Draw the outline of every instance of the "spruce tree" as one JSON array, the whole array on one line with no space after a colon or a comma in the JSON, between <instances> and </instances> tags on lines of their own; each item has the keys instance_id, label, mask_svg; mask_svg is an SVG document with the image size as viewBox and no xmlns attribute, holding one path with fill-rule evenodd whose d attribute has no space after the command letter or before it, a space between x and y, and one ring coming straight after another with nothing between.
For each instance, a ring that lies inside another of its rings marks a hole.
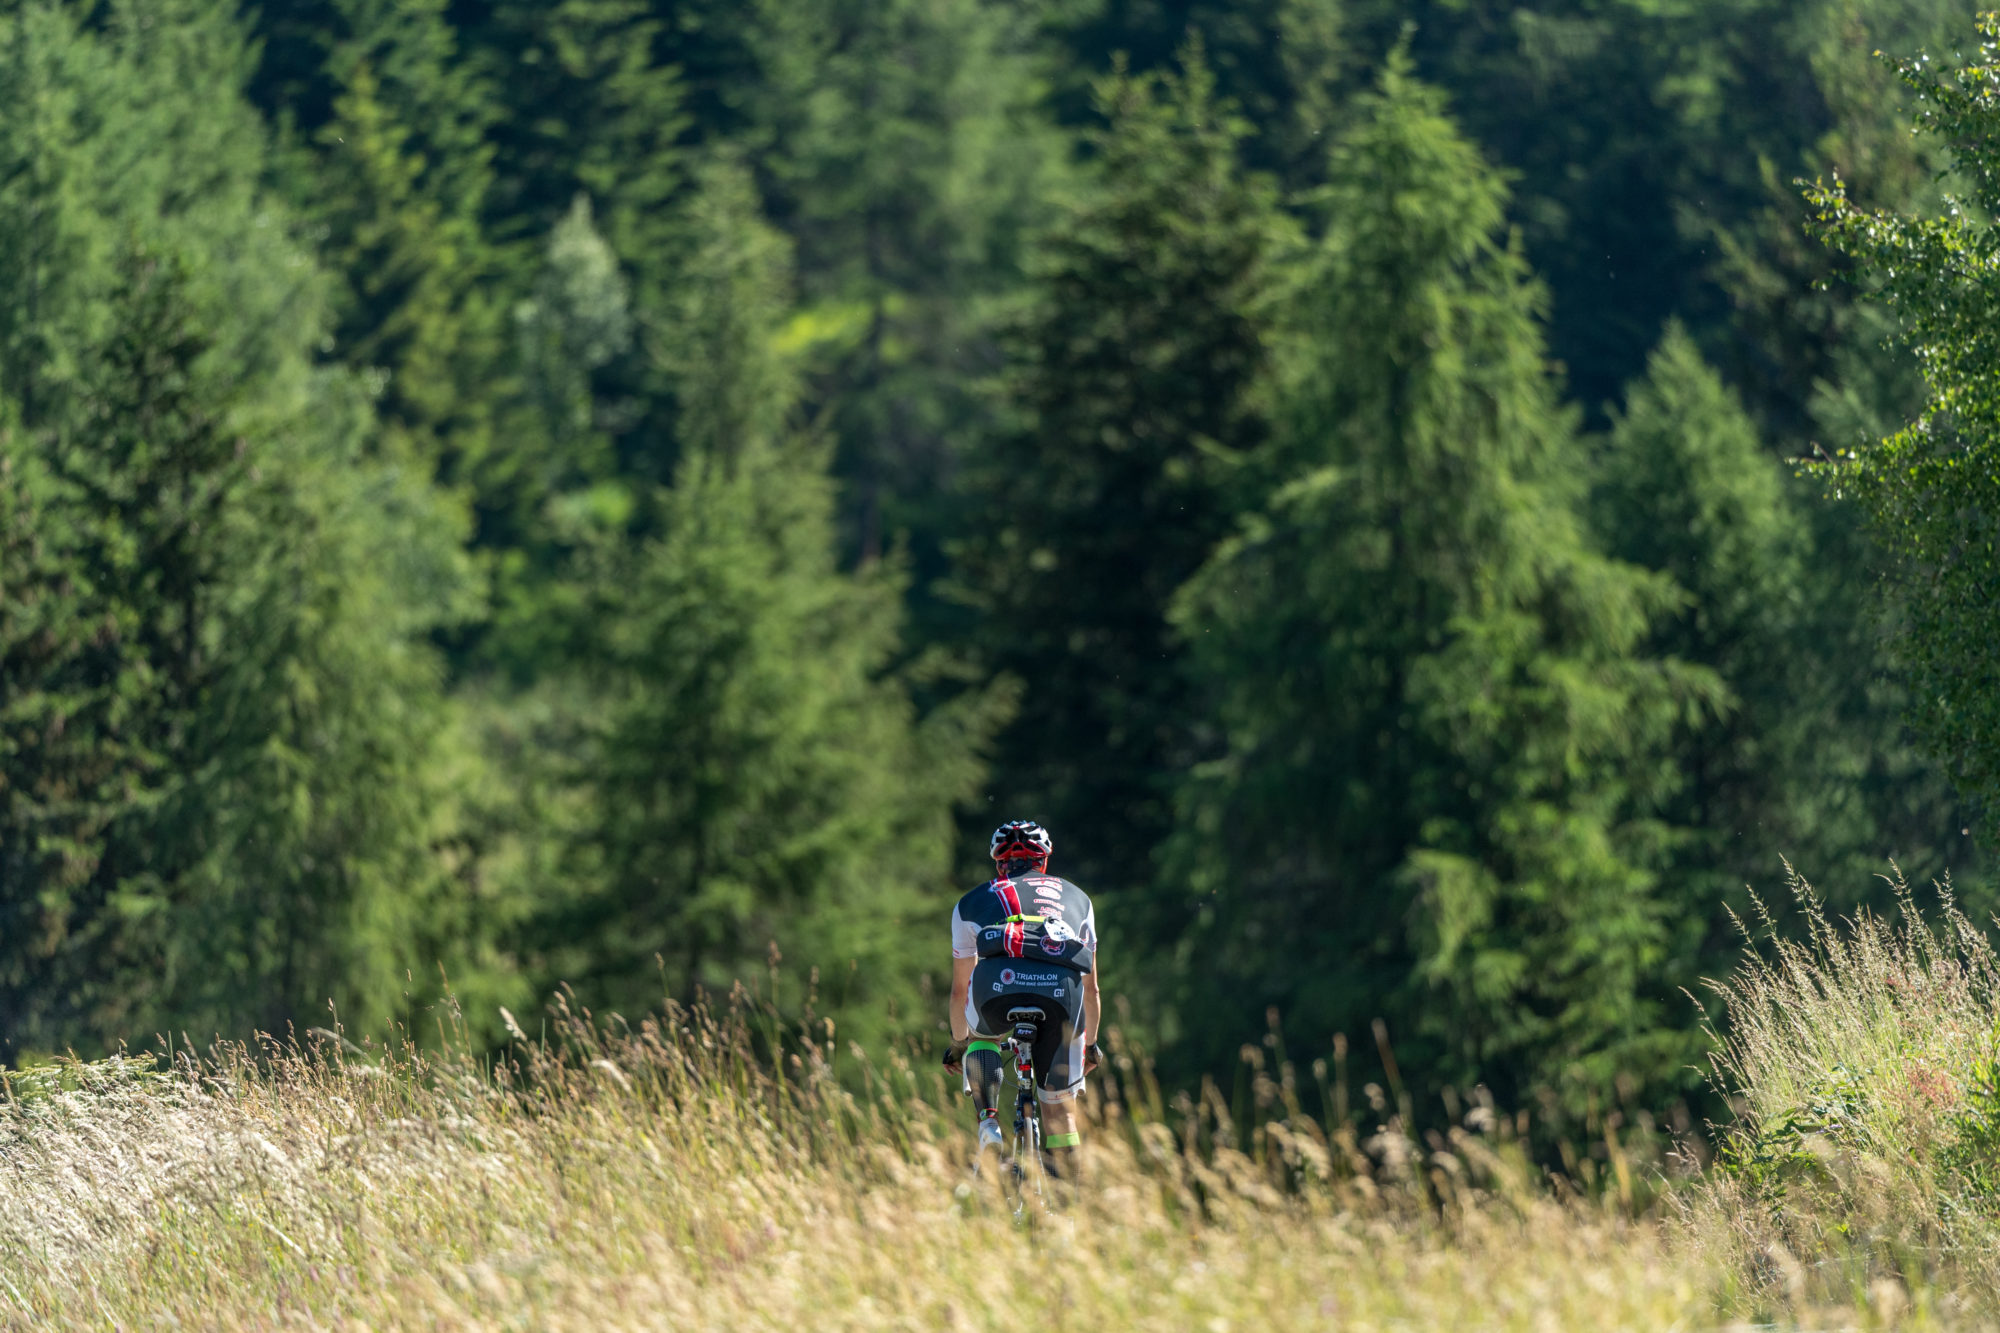
<instances>
[{"instance_id":1,"label":"spruce tree","mask_svg":"<svg viewBox=\"0 0 2000 1333\"><path fill-rule=\"evenodd\" d=\"M690 130L680 72L666 60L666 25L645 0L560 0L546 6L495 5L486 24L468 29L465 39L510 73L495 89L502 112L493 129L497 145L488 208L496 231L509 238L543 236L582 196L588 199L607 241L650 293L669 281L668 266L680 259L678 197L685 183L683 136Z\"/></svg>"},{"instance_id":2,"label":"spruce tree","mask_svg":"<svg viewBox=\"0 0 2000 1333\"><path fill-rule=\"evenodd\" d=\"M1741 890L1751 884L1782 908L1783 857L1807 871L1838 906L1852 905L1892 858L1918 880L1950 872L1970 887L1981 867L1960 831L1965 821L1940 776L1914 761L1897 724L1894 681L1883 668L1882 627L1843 580L1809 577L1808 569L1846 567L1851 556L1830 561L1814 522L1814 496L1792 484L1741 406L1678 327L1670 329L1604 441L1593 492L1594 522L1612 555L1670 575L1689 597L1682 609L1657 623L1650 644L1662 655L1714 669L1730 689L1731 704L1715 724L1679 738L1675 761L1687 780L1663 813L1682 832L1665 887L1676 902L1686 973L1726 968L1741 940L1721 907L1747 908Z\"/></svg>"},{"instance_id":3,"label":"spruce tree","mask_svg":"<svg viewBox=\"0 0 2000 1333\"><path fill-rule=\"evenodd\" d=\"M1291 235L1268 182L1237 165L1242 125L1216 95L1197 48L1182 75L1113 77L1100 90L1108 126L1092 141L1101 165L1095 194L1047 238L1034 309L1012 336L1010 393L1024 418L974 473L978 513L958 554L985 621L978 658L1029 683L995 766L995 807L1030 814L1053 828L1075 877L1096 892L1147 883L1151 850L1169 822L1171 773L1188 758L1194 719L1166 609L1175 592L1229 529L1233 463L1262 444L1268 422L1259 397L1270 359L1275 297Z\"/></svg>"},{"instance_id":4,"label":"spruce tree","mask_svg":"<svg viewBox=\"0 0 2000 1333\"><path fill-rule=\"evenodd\" d=\"M532 299L516 308L515 317L521 340L521 359L532 397L558 437L589 427L592 422L590 373L627 350L634 338L628 289L615 255L598 231L587 198L580 195L550 233L545 264Z\"/></svg>"},{"instance_id":5,"label":"spruce tree","mask_svg":"<svg viewBox=\"0 0 2000 1333\"><path fill-rule=\"evenodd\" d=\"M1246 156L1255 166L1278 176L1291 189L1318 184L1325 164L1326 135L1338 127L1345 103L1357 88L1350 80L1363 69L1352 33L1358 0L1118 0L1114 3L1073 5L1061 0L1041 0L1045 25L1072 55L1057 89L1066 120L1087 120L1091 106L1090 82L1117 59L1141 74L1171 67L1190 38L1201 41L1222 96L1239 108L1247 123Z\"/></svg>"},{"instance_id":6,"label":"spruce tree","mask_svg":"<svg viewBox=\"0 0 2000 1333\"><path fill-rule=\"evenodd\" d=\"M1283 481L1184 590L1176 615L1225 728L1227 750L1183 784L1181 826L1167 847L1199 916L1184 951L1194 990L1181 1021L1211 1048L1275 1005L1292 1033L1362 1032L1383 1016L1404 1066L1433 1081L1489 1081L1508 1105L1545 1086L1580 1099L1618 1073L1667 1080L1686 1053L1646 994L1667 937L1652 861L1663 832L1650 812L1676 779L1665 746L1675 724L1721 694L1712 676L1646 655L1648 627L1678 602L1669 580L1605 558L1592 548L1581 514L1584 456L1542 348L1543 295L1504 229L1505 187L1397 58L1331 159L1327 239L1304 299L1306 333L1267 460Z\"/></svg>"},{"instance_id":7,"label":"spruce tree","mask_svg":"<svg viewBox=\"0 0 2000 1333\"><path fill-rule=\"evenodd\" d=\"M509 73L496 87L501 113L494 126L494 178L486 209L490 232L508 247L515 289L546 281L522 263L531 241L537 261L544 238L558 239L580 208L614 260L637 325L658 324L686 254L686 138L690 130L680 72L666 60L667 25L644 0L564 0L547 6L500 6L465 35L481 56ZM634 336L588 366L585 387L604 454L596 481L630 480L642 487L670 480L674 457L660 445L673 437L673 394L645 336ZM507 427L493 467L512 484L547 449L565 453L565 441L547 441L518 420ZM489 541L534 540L534 525L489 532ZM517 494L488 500L496 508L542 498ZM530 300L546 306L546 292L535 291Z\"/></svg>"},{"instance_id":8,"label":"spruce tree","mask_svg":"<svg viewBox=\"0 0 2000 1333\"><path fill-rule=\"evenodd\" d=\"M146 1039L167 1027L203 1034L322 1019L329 999L361 1022L388 1016L434 927L430 769L439 703L427 633L452 612L462 584L454 523L423 477L374 456L368 394L352 377L312 366L325 326L316 271L296 247L285 209L265 192L269 161L257 116L233 94L249 66L232 7L187 1L86 25L80 12L41 8L0 18L0 58L23 77L0 94L43 108L0 124L0 156L18 169L0 196L0 251L23 279L0 304L9 538L25 555L7 569L10 645L0 715L12 720L0 768L12 872L1 885L0 1000L14 1048Z\"/></svg>"},{"instance_id":9,"label":"spruce tree","mask_svg":"<svg viewBox=\"0 0 2000 1333\"><path fill-rule=\"evenodd\" d=\"M915 978L937 960L913 945L949 868L952 808L976 779L977 716L965 710L919 720L899 673L901 580L889 565L840 570L824 445L795 431L796 373L775 347L788 289L786 245L760 220L747 175L727 163L708 166L689 220L698 243L676 303L668 359L681 403L676 478L655 500L658 536L631 553L603 550L578 629L592 637L580 668L593 687L585 762L577 776L589 805L577 850L590 890L555 921L549 967L605 1002L644 1007L658 997L762 974L772 945L782 953L788 1004L818 967L824 1000L879 1030L886 1001L913 999Z\"/></svg>"},{"instance_id":10,"label":"spruce tree","mask_svg":"<svg viewBox=\"0 0 2000 1333\"><path fill-rule=\"evenodd\" d=\"M994 334L1021 289L1029 237L1045 223L1063 183L1065 143L1043 112L1044 66L1036 32L1020 6L986 0L802 0L756 6L745 39L758 64L758 78L743 95L755 119L741 140L756 146L771 218L798 247L801 315L792 336L814 348L809 398L826 414L837 448L836 466L852 498L849 529L860 553L877 556L907 534L926 575L942 571L936 555L956 516L941 500L968 455L993 431L992 408L977 390L998 364Z\"/></svg>"},{"instance_id":11,"label":"spruce tree","mask_svg":"<svg viewBox=\"0 0 2000 1333\"><path fill-rule=\"evenodd\" d=\"M96 867L106 912L78 940L125 973L92 1010L94 1023L115 1032L175 1020L207 1032L321 1017L329 999L354 1023L374 1023L396 1011L430 924L425 918L442 886L429 850L427 759L438 728L435 669L421 639L435 620L402 580L451 575L452 553L415 527L437 518L423 487L399 483L361 457L370 420L358 389L336 378L308 388L307 419L237 398L232 375L213 361L172 266L140 260L115 309L116 326L86 378L86 415L55 448L56 468L74 490L81 565L120 629L128 662L144 686L132 729L160 765L158 785L111 826Z\"/></svg>"},{"instance_id":12,"label":"spruce tree","mask_svg":"<svg viewBox=\"0 0 2000 1333\"><path fill-rule=\"evenodd\" d=\"M492 92L479 67L465 58L443 0L333 0L321 81L331 96L325 121L313 127L298 189L305 212L325 229L319 250L342 284L335 304L334 351L347 364L384 375L379 412L400 443L453 479L476 480L491 442L491 389L506 367L505 298L497 286L504 262L484 231L483 214L493 182L492 150L486 141L496 116Z\"/></svg>"},{"instance_id":13,"label":"spruce tree","mask_svg":"<svg viewBox=\"0 0 2000 1333\"><path fill-rule=\"evenodd\" d=\"M40 453L24 447L18 421L0 439L0 932L0 1014L14 1049L48 1047L77 1030L80 1015L95 998L70 966L72 922L95 916L100 896L92 883L106 831L119 814L158 785L160 761L129 728L145 691L137 669L106 636L104 610L79 583L66 558L74 540L64 527L69 515L51 504L52 483Z\"/></svg>"},{"instance_id":14,"label":"spruce tree","mask_svg":"<svg viewBox=\"0 0 2000 1333\"><path fill-rule=\"evenodd\" d=\"M1670 576L1688 595L1685 605L1656 622L1650 643L1662 655L1711 667L1729 685L1733 702L1714 726L1681 737L1677 762L1687 781L1673 801L1673 823L1687 830L1674 858L1682 928L1695 931L1721 924L1717 907L1745 883L1771 880L1788 854L1820 872L1805 793L1812 784L1839 777L1813 763L1814 738L1828 733L1830 707L1802 634L1811 620L1805 566L1812 547L1806 516L1740 404L1678 326L1671 328L1605 439L1593 494L1593 519L1612 555Z\"/></svg>"}]
</instances>

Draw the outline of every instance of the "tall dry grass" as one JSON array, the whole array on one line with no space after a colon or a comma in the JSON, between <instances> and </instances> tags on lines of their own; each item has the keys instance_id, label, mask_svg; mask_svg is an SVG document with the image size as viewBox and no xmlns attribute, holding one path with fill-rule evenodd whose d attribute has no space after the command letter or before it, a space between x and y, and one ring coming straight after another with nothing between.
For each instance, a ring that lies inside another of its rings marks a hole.
<instances>
[{"instance_id":1,"label":"tall dry grass","mask_svg":"<svg viewBox=\"0 0 2000 1333\"><path fill-rule=\"evenodd\" d=\"M1706 1180L1695 1209L1717 1263L1742 1287L1783 1288L1801 1302L1838 1302L1870 1292L1904 1292L1919 1311L1948 1323L2000 1327L2000 961L1987 934L1954 907L1947 884L1929 906L1897 882L1898 912L1889 918L1867 913L1840 923L1827 919L1810 885L1795 875L1791 883L1809 925L1806 939L1773 938L1748 954L1736 976L1720 986L1731 1020L1714 1047L1716 1082L1732 1095L1737 1119L1721 1138L1721 1168Z\"/></svg>"},{"instance_id":2,"label":"tall dry grass","mask_svg":"<svg viewBox=\"0 0 2000 1333\"><path fill-rule=\"evenodd\" d=\"M1746 975L1732 994L1745 1013L1721 1060L1747 1100L1734 1175L1659 1185L1667 1202L1648 1216L1563 1186L1531 1166L1486 1106L1449 1134L1414 1141L1392 1114L1364 1137L1305 1114L1283 1069L1257 1079L1261 1123L1246 1132L1217 1099L1168 1108L1138 1066L1096 1080L1086 1188L1017 1217L995 1179L968 1177L964 1108L935 1069L794 1036L782 1062L767 1061L773 1035L753 1007L679 1013L635 1029L558 1011L547 1042L522 1039L497 1069L460 1055L356 1049L341 1040L39 1070L11 1076L0 1114L0 1328L889 1329L1667 1329L1767 1320L1789 1327L1977 1324L1980 1263L1897 1263L1898 1245L1964 1244L1969 1232L1909 1227L1881 1249L1832 1241L1838 1211L1917 1217L1944 1195L1902 1205L1830 1152L1805 1214L1796 1163L1766 1170L1753 1160L1794 1106L1815 1103L1829 1056L1864 1057L1870 1070L1955 1069L1987 1039L1981 1027L1953 1046L1939 1015L1969 1022L1993 977L1975 934L1919 935L1865 920L1852 938L1827 934ZM1885 1102L1869 1111L1885 1137L1950 1114ZM1813 1026L1824 1020L1868 1034L1866 1050Z\"/></svg>"}]
</instances>

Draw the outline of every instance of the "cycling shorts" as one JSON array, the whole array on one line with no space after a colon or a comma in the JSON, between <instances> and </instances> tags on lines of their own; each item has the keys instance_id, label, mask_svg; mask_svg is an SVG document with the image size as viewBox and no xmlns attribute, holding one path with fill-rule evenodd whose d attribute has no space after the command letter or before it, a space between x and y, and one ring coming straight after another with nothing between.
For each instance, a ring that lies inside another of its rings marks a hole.
<instances>
[{"instance_id":1,"label":"cycling shorts","mask_svg":"<svg viewBox=\"0 0 2000 1333\"><path fill-rule=\"evenodd\" d=\"M974 970L965 1017L975 1040L1005 1041L1014 1030L1006 1015L1013 1008L1035 1008L1041 1012L1032 1054L1038 1100L1045 1103L1068 1101L1079 1094L1084 1086L1085 1049L1082 1038L1081 1005L1082 974L1058 967L1038 966L1004 958L983 959Z\"/></svg>"}]
</instances>

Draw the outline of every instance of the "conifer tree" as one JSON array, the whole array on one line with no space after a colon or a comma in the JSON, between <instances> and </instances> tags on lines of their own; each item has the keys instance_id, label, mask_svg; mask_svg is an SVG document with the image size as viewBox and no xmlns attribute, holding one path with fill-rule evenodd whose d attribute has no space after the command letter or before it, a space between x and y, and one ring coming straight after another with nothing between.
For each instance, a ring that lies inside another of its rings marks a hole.
<instances>
[{"instance_id":1,"label":"conifer tree","mask_svg":"<svg viewBox=\"0 0 2000 1333\"><path fill-rule=\"evenodd\" d=\"M1290 188L1304 188L1319 182L1325 162L1326 136L1337 127L1361 66L1351 30L1357 17L1374 17L1358 0L1148 0L1144 3L1073 5L1060 0L1043 0L1044 24L1073 55L1058 91L1068 119L1083 119L1091 105L1089 82L1117 59L1140 74L1170 67L1191 37L1202 44L1222 97L1238 108L1246 121L1245 157L1259 169L1275 174Z\"/></svg>"},{"instance_id":2,"label":"conifer tree","mask_svg":"<svg viewBox=\"0 0 2000 1333\"><path fill-rule=\"evenodd\" d=\"M579 195L588 199L606 239L651 298L664 290L671 265L680 260L678 196L685 183L683 136L690 130L681 75L665 58L665 25L645 0L560 0L548 5L495 7L488 24L466 35L509 73L496 90L504 112L496 124L495 180L488 203L496 228L508 236L540 237L570 209Z\"/></svg>"},{"instance_id":3,"label":"conifer tree","mask_svg":"<svg viewBox=\"0 0 2000 1333\"><path fill-rule=\"evenodd\" d=\"M259 175L266 165L266 131L253 110L232 96L207 104L188 95L193 87L236 88L248 73L249 54L231 6L220 0L162 0L159 5L115 4L94 17L95 32L83 34L83 18L69 5L33 6L0 15L0 171L0 275L12 297L0 304L0 388L32 422L59 413L88 351L104 333L104 310L134 238L169 249L219 247L225 234L238 263L198 267L190 294L207 316L228 310L229 320L212 319L221 354L248 376L269 373L311 316L301 312L319 298L319 273L294 261L298 251L281 218L265 212Z\"/></svg>"},{"instance_id":4,"label":"conifer tree","mask_svg":"<svg viewBox=\"0 0 2000 1333\"><path fill-rule=\"evenodd\" d=\"M1732 704L1715 724L1679 738L1675 760L1686 781L1664 812L1681 833L1667 878L1691 971L1726 967L1740 940L1719 907L1726 901L1740 907L1745 884L1772 891L1782 882L1782 857L1808 867L1833 901L1844 907L1859 899L1890 857L1917 879L1950 873L1971 888L1981 867L1960 831L1966 822L1941 777L1915 761L1897 723L1894 682L1885 669L1881 626L1844 580L1809 576L1808 569L1848 568L1852 555L1829 557L1814 523L1811 494L1792 488L1741 406L1678 327L1671 328L1605 441L1594 486L1594 521L1612 555L1672 576L1690 597L1685 606L1656 624L1651 642L1657 653L1714 669L1731 690Z\"/></svg>"},{"instance_id":5,"label":"conifer tree","mask_svg":"<svg viewBox=\"0 0 2000 1333\"><path fill-rule=\"evenodd\" d=\"M425 634L448 614L462 584L454 526L423 478L370 457L367 395L349 375L314 370L311 353L324 330L315 271L293 245L285 211L263 191L269 165L257 117L232 94L249 66L232 7L185 0L87 25L80 12L47 7L0 18L0 58L25 77L0 92L44 109L0 124L0 156L19 168L0 198L0 251L30 280L0 299L0 324L12 332L0 369L12 427L4 443L8 537L25 556L7 568L10 649L0 701L9 728L0 768L11 872L0 886L0 1002L13 1048L145 1039L168 1026L205 1034L321 1018L330 999L361 1022L388 1015L432 925L429 786L439 698Z\"/></svg>"},{"instance_id":6,"label":"conifer tree","mask_svg":"<svg viewBox=\"0 0 2000 1333\"><path fill-rule=\"evenodd\" d=\"M760 221L747 175L724 162L707 167L689 223L699 242L676 304L669 361L682 405L675 482L657 498L656 537L630 556L607 551L580 631L595 630L583 668L597 698L581 780L590 805L579 850L593 888L560 922L551 966L610 1002L646 1006L664 981L672 995L761 973L770 946L783 953L790 1002L812 966L821 969L825 1001L881 1025L884 1000L912 998L915 976L935 960L910 946L917 911L948 870L952 808L974 782L978 717L965 710L919 721L894 661L900 650L900 580L887 565L843 573L836 558L832 492L823 445L795 433L796 380L774 345L788 290L785 243Z\"/></svg>"},{"instance_id":7,"label":"conifer tree","mask_svg":"<svg viewBox=\"0 0 2000 1333\"><path fill-rule=\"evenodd\" d=\"M534 581L550 573L548 548L562 545L561 523L550 523L551 499L597 487L624 489L608 435L596 372L632 351L636 333L630 286L615 253L597 229L587 197L579 195L549 235L541 270L528 296L513 309L522 404L506 421L507 447L495 451L483 474L488 537L504 540L513 557L540 556L512 570L521 595L532 595Z\"/></svg>"},{"instance_id":8,"label":"conifer tree","mask_svg":"<svg viewBox=\"0 0 2000 1333\"><path fill-rule=\"evenodd\" d=\"M666 26L645 0L564 0L547 6L497 6L487 22L467 30L467 40L510 75L497 87L502 113L494 127L494 180L487 207L492 233L508 246L517 270L522 241L558 240L581 207L617 268L628 306L641 328L658 323L686 254L685 138L690 129L681 74L666 59ZM673 454L659 447L673 436L673 394L645 337L635 335L590 364L584 385L603 455L595 481L657 485L672 476ZM495 471L517 479L550 444L565 453L565 441L546 441L516 420L496 458ZM545 292L530 298L545 306Z\"/></svg>"},{"instance_id":9,"label":"conifer tree","mask_svg":"<svg viewBox=\"0 0 2000 1333\"><path fill-rule=\"evenodd\" d=\"M135 687L133 731L160 768L156 789L122 811L99 852L104 918L81 917L92 970L114 964L122 973L93 1009L94 1023L115 1032L172 1019L210 1031L317 1017L328 999L359 1024L394 1013L425 932L439 877L430 857L425 764L437 727L436 674L420 638L434 622L400 578L448 572L453 558L413 526L436 518L422 487L399 485L360 457L369 418L358 391L338 377L308 389L309 419L234 398L241 387L213 360L172 265L140 261L114 309L115 327L86 379L86 414L55 450L56 467L74 493L78 559L120 631Z\"/></svg>"},{"instance_id":10,"label":"conifer tree","mask_svg":"<svg viewBox=\"0 0 2000 1333\"><path fill-rule=\"evenodd\" d=\"M54 1036L71 1032L80 1011L91 1002L67 964L72 920L89 912L99 847L117 814L158 783L159 762L127 725L141 689L123 655L105 641L103 611L79 588L65 558L72 541L50 499L51 483L40 455L23 447L17 421L0 441L0 932L0 1015L14 1048L52 1045Z\"/></svg>"},{"instance_id":11,"label":"conifer tree","mask_svg":"<svg viewBox=\"0 0 2000 1333\"><path fill-rule=\"evenodd\" d=\"M1650 642L1663 655L1711 667L1730 686L1733 702L1716 724L1680 739L1678 765L1687 781L1673 802L1673 823L1686 830L1676 858L1684 926L1710 925L1726 895L1779 869L1777 856L1805 856L1811 815L1801 806L1805 788L1834 774L1814 775L1813 736L1826 734L1830 701L1820 696L1823 679L1799 650L1810 612L1804 569L1812 537L1804 516L1737 399L1710 370L1683 330L1674 325L1652 358L1645 379L1633 385L1605 443L1593 493L1593 519L1612 555L1668 575L1688 594L1687 604L1656 622Z\"/></svg>"},{"instance_id":12,"label":"conifer tree","mask_svg":"<svg viewBox=\"0 0 2000 1333\"><path fill-rule=\"evenodd\" d=\"M855 499L853 533L862 554L877 555L906 533L930 571L953 516L940 501L968 452L992 431L991 407L976 387L997 366L996 326L1021 290L1029 236L1048 220L1064 180L1064 142L1041 109L1045 70L1035 30L1020 6L988 0L803 0L757 4L745 39L758 64L759 79L745 95L756 121L743 132L768 180L768 213L798 247L802 314L793 337L812 340L816 355L811 399L824 406L837 447L836 466Z\"/></svg>"},{"instance_id":13,"label":"conifer tree","mask_svg":"<svg viewBox=\"0 0 2000 1333\"><path fill-rule=\"evenodd\" d=\"M401 443L450 477L476 477L490 443L492 388L506 366L505 298L497 286L503 262L484 232L483 215L493 181L492 150L486 142L497 112L479 67L463 57L444 0L335 0L322 75L330 97L326 121L314 128L302 192L306 209L326 229L320 252L344 286L336 302L335 351L345 363L385 374L379 412Z\"/></svg>"},{"instance_id":14,"label":"conifer tree","mask_svg":"<svg viewBox=\"0 0 2000 1333\"><path fill-rule=\"evenodd\" d=\"M1662 831L1649 813L1675 780L1664 745L1677 721L1721 693L1712 677L1644 654L1649 625L1678 602L1670 581L1606 559L1591 547L1581 511L1584 456L1542 351L1542 294L1504 232L1505 187L1397 58L1332 158L1328 238L1305 297L1307 332L1268 459L1283 481L1183 592L1177 618L1226 729L1227 751L1189 778L1170 859L1186 875L1201 922L1185 951L1197 982L1185 1023L1233 1033L1274 1004L1292 1032L1362 1031L1381 1015L1408 1068L1451 1083L1485 1079L1513 1105L1538 1086L1580 1095L1618 1072L1672 1079L1678 1053L1646 993L1667 935L1651 861Z\"/></svg>"},{"instance_id":15,"label":"conifer tree","mask_svg":"<svg viewBox=\"0 0 2000 1333\"><path fill-rule=\"evenodd\" d=\"M1012 396L1025 417L974 475L979 514L959 553L986 619L980 660L1031 683L995 768L995 797L1054 827L1076 879L1097 891L1146 882L1150 852L1168 821L1170 774L1188 755L1192 717L1166 607L1229 527L1233 462L1263 443L1267 422L1259 394L1269 364L1276 288L1291 239L1268 181L1242 172L1235 157L1244 127L1216 97L1197 47L1181 75L1114 77L1100 91L1108 126L1095 140L1101 175L1095 196L1051 234L1038 278L1038 303L1012 338Z\"/></svg>"}]
</instances>

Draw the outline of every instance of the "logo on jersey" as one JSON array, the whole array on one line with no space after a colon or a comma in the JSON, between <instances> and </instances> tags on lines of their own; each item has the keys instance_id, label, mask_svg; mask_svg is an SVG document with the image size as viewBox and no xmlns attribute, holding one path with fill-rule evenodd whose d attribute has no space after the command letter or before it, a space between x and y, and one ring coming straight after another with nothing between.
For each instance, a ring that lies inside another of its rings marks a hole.
<instances>
[{"instance_id":1,"label":"logo on jersey","mask_svg":"<svg viewBox=\"0 0 2000 1333\"><path fill-rule=\"evenodd\" d=\"M1041 947L1044 952L1052 956L1059 956L1063 953L1065 946L1065 941L1053 932L1046 935L1041 942Z\"/></svg>"}]
</instances>

